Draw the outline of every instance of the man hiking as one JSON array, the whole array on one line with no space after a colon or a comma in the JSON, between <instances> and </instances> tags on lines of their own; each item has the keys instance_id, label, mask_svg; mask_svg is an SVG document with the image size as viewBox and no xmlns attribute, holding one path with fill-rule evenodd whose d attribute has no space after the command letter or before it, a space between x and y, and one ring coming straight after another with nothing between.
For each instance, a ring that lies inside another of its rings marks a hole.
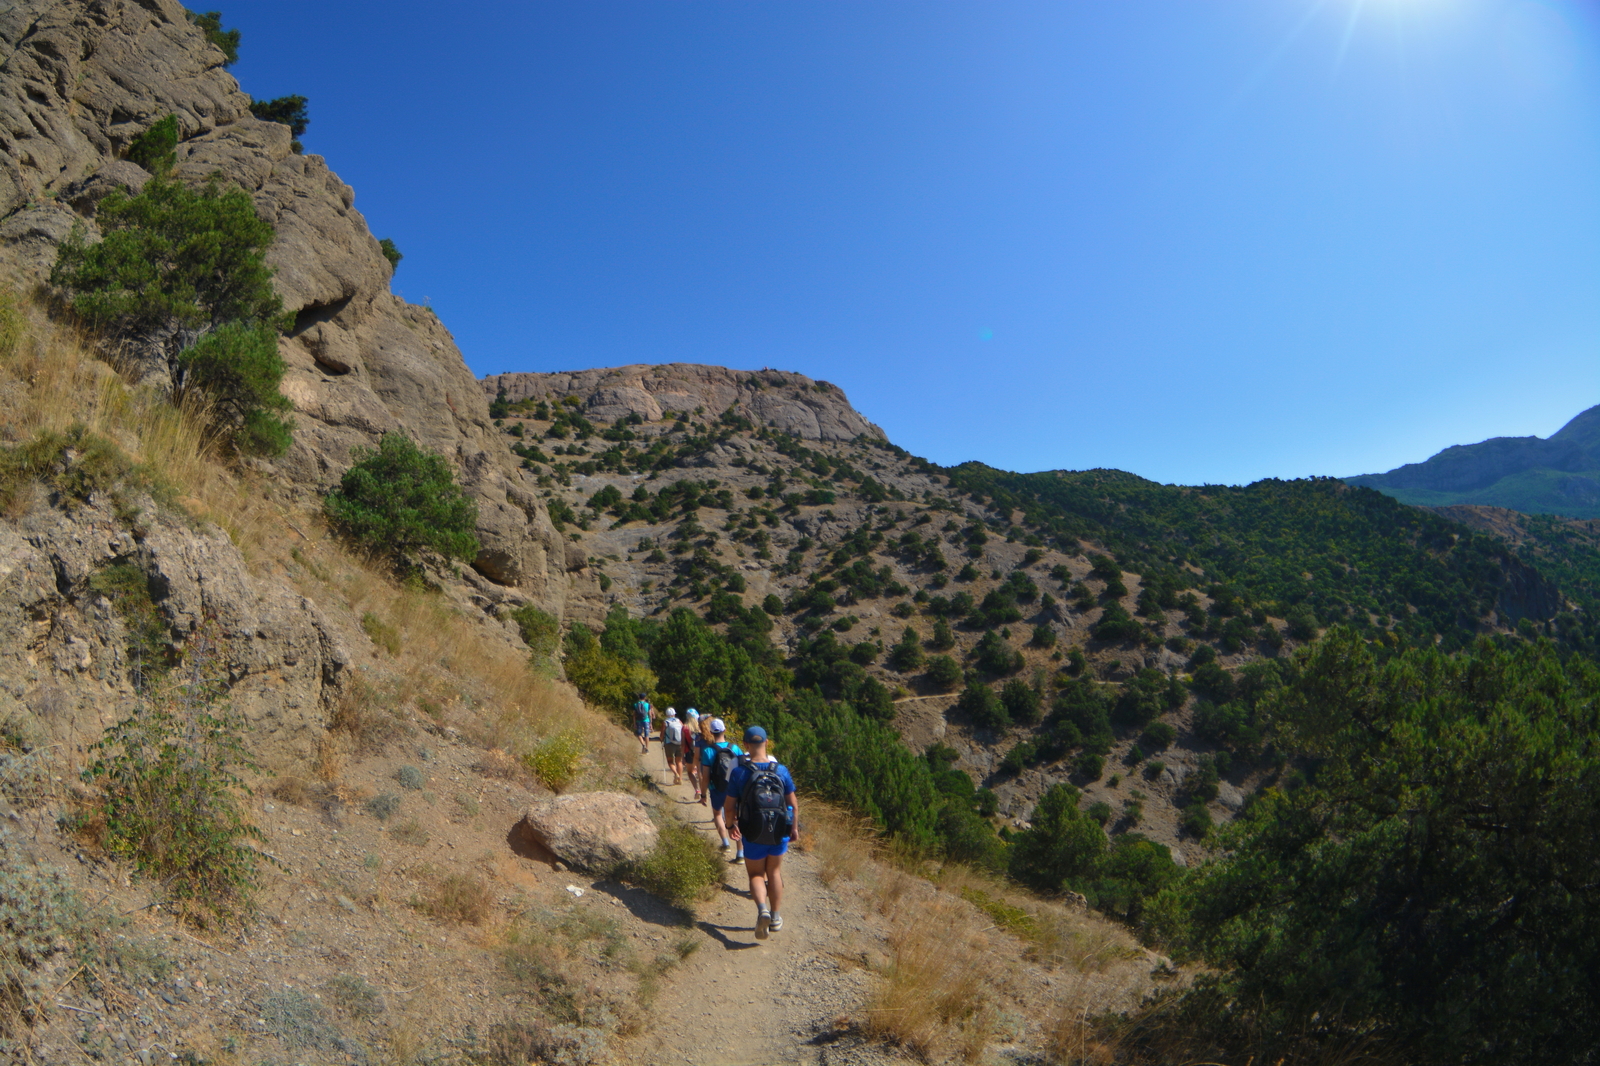
<instances>
[{"instance_id":1,"label":"man hiking","mask_svg":"<svg viewBox=\"0 0 1600 1066\"><path fill-rule=\"evenodd\" d=\"M781 907L783 888L780 865L791 839L798 839L798 824L794 781L788 769L768 756L766 731L760 726L749 726L742 735L749 750L749 756L732 770L725 802L725 816L741 840L751 894L758 907L755 934L761 940L782 929Z\"/></svg>"},{"instance_id":2,"label":"man hiking","mask_svg":"<svg viewBox=\"0 0 1600 1066\"><path fill-rule=\"evenodd\" d=\"M651 706L647 699L645 693L637 693L637 699L633 706L635 732L641 744L641 754L648 753L648 745L651 729Z\"/></svg>"},{"instance_id":3,"label":"man hiking","mask_svg":"<svg viewBox=\"0 0 1600 1066\"><path fill-rule=\"evenodd\" d=\"M723 808L728 795L730 775L744 754L741 748L725 739L726 724L719 718L713 718L709 724L711 740L701 751L701 764L702 786L710 801L714 825L721 842L721 849L725 851L731 846L730 836ZM742 844L731 862L738 863L743 860Z\"/></svg>"},{"instance_id":4,"label":"man hiking","mask_svg":"<svg viewBox=\"0 0 1600 1066\"><path fill-rule=\"evenodd\" d=\"M682 757L683 742L685 738L683 722L679 720L676 709L669 707L662 725L662 745L667 767L673 773L673 785L680 785L683 766Z\"/></svg>"}]
</instances>

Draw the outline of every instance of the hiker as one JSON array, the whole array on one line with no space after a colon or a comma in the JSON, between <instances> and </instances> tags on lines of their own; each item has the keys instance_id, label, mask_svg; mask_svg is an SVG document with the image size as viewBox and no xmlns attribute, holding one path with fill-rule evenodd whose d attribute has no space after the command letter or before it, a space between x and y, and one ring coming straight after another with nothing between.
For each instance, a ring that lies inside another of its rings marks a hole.
<instances>
[{"instance_id":1,"label":"hiker","mask_svg":"<svg viewBox=\"0 0 1600 1066\"><path fill-rule=\"evenodd\" d=\"M730 774L745 754L741 748L725 739L725 723L719 718L714 718L709 722L710 742L701 752L702 784L709 798L715 828L721 842L720 847L724 852L732 846L724 812ZM732 862L737 864L743 861L742 843L736 851Z\"/></svg>"},{"instance_id":2,"label":"hiker","mask_svg":"<svg viewBox=\"0 0 1600 1066\"><path fill-rule=\"evenodd\" d=\"M698 770L700 716L696 708L690 707L685 711L683 727L682 763L688 773L691 786L694 792L694 801L699 802L701 798L700 784Z\"/></svg>"},{"instance_id":3,"label":"hiker","mask_svg":"<svg viewBox=\"0 0 1600 1066\"><path fill-rule=\"evenodd\" d=\"M731 771L725 802L725 816L741 841L752 898L758 906L755 934L758 940L782 929L781 905L783 890L780 864L791 840L799 839L795 784L789 770L767 754L767 733L761 726L751 726L742 734L750 754Z\"/></svg>"},{"instance_id":4,"label":"hiker","mask_svg":"<svg viewBox=\"0 0 1600 1066\"><path fill-rule=\"evenodd\" d=\"M681 784L682 766L682 749L684 737L683 724L674 708L668 707L662 726L662 745L668 769L673 773L673 785Z\"/></svg>"},{"instance_id":5,"label":"hiker","mask_svg":"<svg viewBox=\"0 0 1600 1066\"><path fill-rule=\"evenodd\" d=\"M714 741L711 726L712 718L708 715L698 717L699 725L696 743L697 753L695 765L696 769L697 801L702 805L708 805L709 790L707 786L704 762L705 754Z\"/></svg>"},{"instance_id":6,"label":"hiker","mask_svg":"<svg viewBox=\"0 0 1600 1066\"><path fill-rule=\"evenodd\" d=\"M645 694L641 692L637 694L636 702L633 707L635 731L641 744L641 754L648 753L648 745L651 729L651 706L648 701Z\"/></svg>"}]
</instances>

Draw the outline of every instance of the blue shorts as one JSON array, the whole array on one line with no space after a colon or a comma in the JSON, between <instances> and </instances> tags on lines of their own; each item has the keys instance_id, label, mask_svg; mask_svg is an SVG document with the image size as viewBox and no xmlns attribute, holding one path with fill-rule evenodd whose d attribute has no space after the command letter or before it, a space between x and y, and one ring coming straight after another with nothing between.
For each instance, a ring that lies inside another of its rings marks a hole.
<instances>
[{"instance_id":1,"label":"blue shorts","mask_svg":"<svg viewBox=\"0 0 1600 1066\"><path fill-rule=\"evenodd\" d=\"M781 856L786 853L789 843L789 838L783 838L777 845L766 845L745 841L743 845L744 856L746 860L761 860L775 856Z\"/></svg>"},{"instance_id":2,"label":"blue shorts","mask_svg":"<svg viewBox=\"0 0 1600 1066\"><path fill-rule=\"evenodd\" d=\"M709 792L710 802L714 812L722 812L727 796L726 791L720 792L713 789Z\"/></svg>"}]
</instances>

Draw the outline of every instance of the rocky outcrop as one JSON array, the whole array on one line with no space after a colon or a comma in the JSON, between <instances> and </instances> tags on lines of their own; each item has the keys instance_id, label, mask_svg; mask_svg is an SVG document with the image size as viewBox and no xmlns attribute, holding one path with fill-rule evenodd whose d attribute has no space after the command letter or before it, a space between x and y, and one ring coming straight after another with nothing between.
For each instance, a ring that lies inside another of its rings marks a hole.
<instances>
[{"instance_id":1,"label":"rocky outcrop","mask_svg":"<svg viewBox=\"0 0 1600 1066\"><path fill-rule=\"evenodd\" d=\"M658 832L643 804L633 797L621 793L595 792L560 796L529 808L523 817L522 826L533 839L550 852L574 867L598 873L608 873L623 864L645 858L656 845Z\"/></svg>"},{"instance_id":2,"label":"rocky outcrop","mask_svg":"<svg viewBox=\"0 0 1600 1066\"><path fill-rule=\"evenodd\" d=\"M309 756L343 686L350 658L314 603L280 584L252 577L228 536L216 528L196 528L146 499L137 501L141 517L133 530L108 500L96 499L86 506L65 509L40 499L16 522L0 522L0 693L27 707L50 740L81 744L127 714L135 702L136 671L148 673L152 665L130 654L129 628L114 592L102 591L96 578L115 565L134 567L144 578L165 639L175 646L187 646L195 633L205 629L216 649L210 668L227 678L229 703L245 720L254 748Z\"/></svg>"},{"instance_id":3,"label":"rocky outcrop","mask_svg":"<svg viewBox=\"0 0 1600 1066\"><path fill-rule=\"evenodd\" d=\"M280 347L289 369L281 390L295 403L296 442L272 473L308 503L340 479L356 448L373 445L384 432L401 432L450 460L479 504L481 552L472 599L487 608L532 601L560 615L567 582L565 545L488 418L486 400L449 333L430 311L406 303L388 291L393 270L355 205L354 193L319 156L295 154L288 127L257 120L219 53L174 0L30 0L0 14L0 271L26 287L46 278L60 240L81 224L94 239L93 213L112 189L139 189L150 175L120 156L133 139L166 114L177 115L180 132L176 177L198 185L214 174L251 194L259 214L277 228L268 259L294 327ZM152 366L157 388L165 370Z\"/></svg>"},{"instance_id":4,"label":"rocky outcrop","mask_svg":"<svg viewBox=\"0 0 1600 1066\"><path fill-rule=\"evenodd\" d=\"M730 409L758 424L810 440L849 441L861 437L884 440L885 433L854 410L840 387L787 371L765 370L751 372L694 364L641 365L566 373L509 373L482 379L485 400L493 400L503 387L510 402L528 399L558 402L568 396L578 396L588 417L608 422L634 414L649 422L696 410L713 419Z\"/></svg>"}]
</instances>

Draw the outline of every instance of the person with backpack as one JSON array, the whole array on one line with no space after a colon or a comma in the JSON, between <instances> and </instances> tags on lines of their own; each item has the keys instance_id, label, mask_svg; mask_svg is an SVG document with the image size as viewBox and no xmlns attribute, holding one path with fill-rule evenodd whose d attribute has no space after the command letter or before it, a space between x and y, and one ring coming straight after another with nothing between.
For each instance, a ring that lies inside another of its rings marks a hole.
<instances>
[{"instance_id":1,"label":"person with backpack","mask_svg":"<svg viewBox=\"0 0 1600 1066\"><path fill-rule=\"evenodd\" d=\"M697 710L692 707L686 710L683 725L682 757L683 765L687 771L694 794L694 801L698 803L701 799L700 781L698 771L700 716Z\"/></svg>"},{"instance_id":2,"label":"person with backpack","mask_svg":"<svg viewBox=\"0 0 1600 1066\"><path fill-rule=\"evenodd\" d=\"M636 701L633 706L635 731L641 744L641 754L648 753L648 745L651 729L651 706L644 693L638 693Z\"/></svg>"},{"instance_id":3,"label":"person with backpack","mask_svg":"<svg viewBox=\"0 0 1600 1066\"><path fill-rule=\"evenodd\" d=\"M673 773L673 785L681 784L683 764L682 759L682 751L684 736L683 723L678 717L674 708L668 707L662 726L662 745L667 767Z\"/></svg>"},{"instance_id":4,"label":"person with backpack","mask_svg":"<svg viewBox=\"0 0 1600 1066\"><path fill-rule=\"evenodd\" d=\"M761 726L749 726L742 737L751 751L732 771L725 800L725 816L741 840L751 895L758 907L755 934L761 940L782 929L781 905L783 892L781 862L791 840L799 839L795 786L790 770L767 755L768 733Z\"/></svg>"},{"instance_id":5,"label":"person with backpack","mask_svg":"<svg viewBox=\"0 0 1600 1066\"><path fill-rule=\"evenodd\" d=\"M732 845L724 810L731 773L745 754L739 746L724 739L726 728L721 718L713 718L709 724L710 742L701 752L702 786L709 797L714 826L721 841L721 849L725 851ZM743 861L742 844L731 861L736 864Z\"/></svg>"}]
</instances>

